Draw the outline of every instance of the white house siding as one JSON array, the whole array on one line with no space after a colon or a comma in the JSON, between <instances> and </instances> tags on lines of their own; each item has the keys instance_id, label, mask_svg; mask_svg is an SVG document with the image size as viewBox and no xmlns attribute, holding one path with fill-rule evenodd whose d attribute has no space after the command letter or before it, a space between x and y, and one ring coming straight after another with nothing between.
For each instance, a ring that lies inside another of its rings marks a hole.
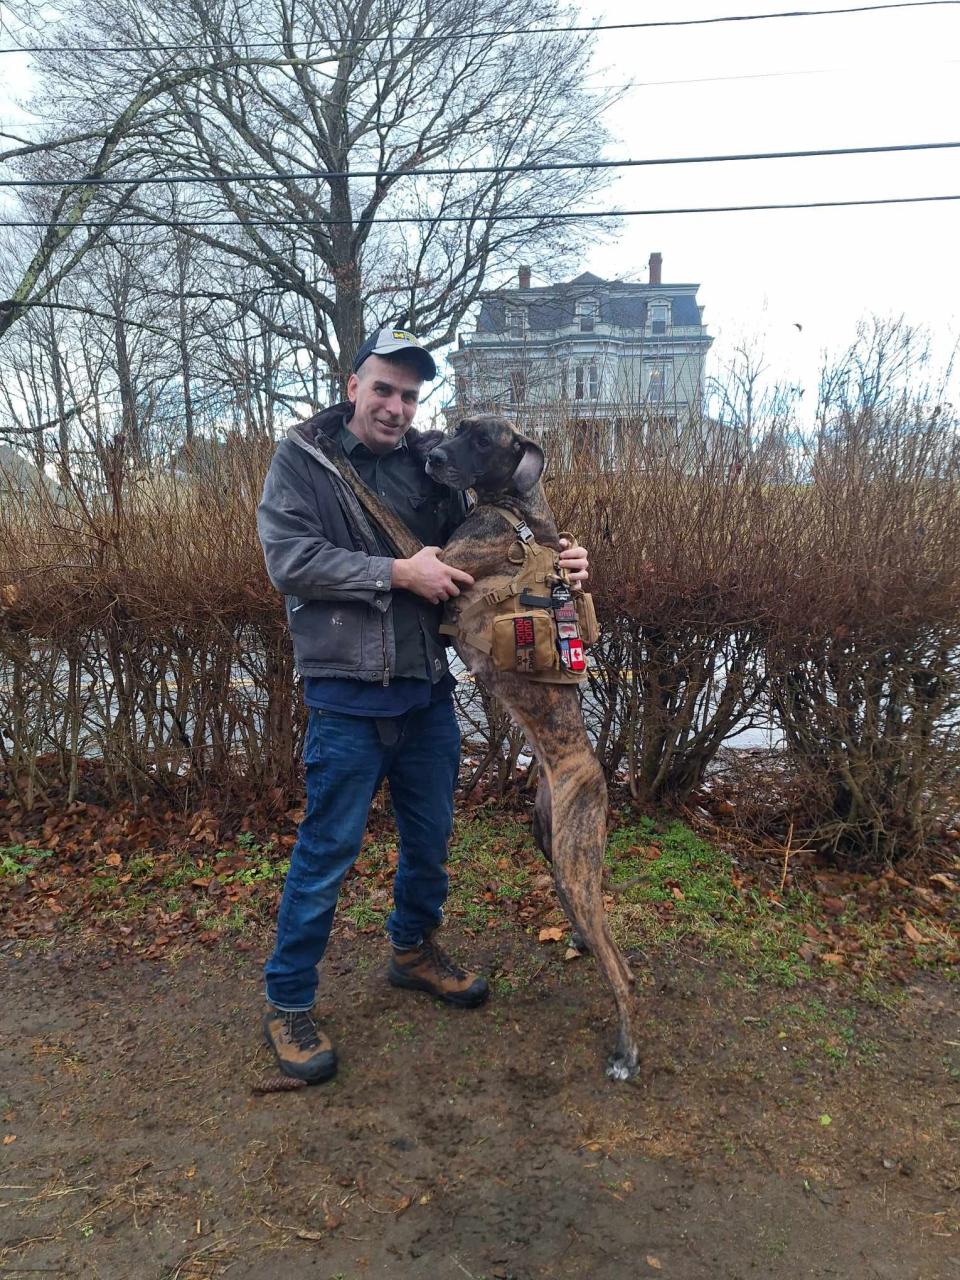
<instances>
[{"instance_id":1,"label":"white house siding","mask_svg":"<svg viewBox=\"0 0 960 1280\"><path fill-rule=\"evenodd\" d=\"M697 284L637 284L603 280L586 273L567 283L537 287L528 286L529 273L520 271L524 287L497 291L485 297L474 333L460 338L460 347L449 356L456 375L455 398L446 410L448 421L476 411L502 411L519 417L594 418L613 422L652 406L660 416L677 421L700 408L703 390L704 360L712 340L706 331L696 299Z\"/></svg>"}]
</instances>

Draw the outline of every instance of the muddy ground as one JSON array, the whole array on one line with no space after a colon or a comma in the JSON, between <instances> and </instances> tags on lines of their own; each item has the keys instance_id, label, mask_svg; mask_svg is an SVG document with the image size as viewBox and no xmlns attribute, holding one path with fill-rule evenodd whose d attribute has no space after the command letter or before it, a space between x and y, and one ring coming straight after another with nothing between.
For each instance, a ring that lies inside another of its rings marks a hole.
<instances>
[{"instance_id":1,"label":"muddy ground","mask_svg":"<svg viewBox=\"0 0 960 1280\"><path fill-rule=\"evenodd\" d=\"M120 956L93 943L2 943L0 1022L0 1277L81 1277L85 1280L361 1280L375 1276L454 1280L605 1280L660 1275L692 1280L817 1277L947 1280L960 1276L960 1048L954 983L930 977L862 1004L828 980L793 990L751 986L693 949L635 958L642 987L644 1065L636 1084L611 1086L601 1068L614 1031L611 1005L589 958L564 963L562 946L545 946L510 924L469 940L450 928L448 942L498 976L492 1001L480 1011L455 1011L385 985L383 943L343 925L333 942L321 999L342 1060L336 1083L290 1093L255 1093L274 1072L259 1035L261 936L250 950L188 948L162 961Z\"/></svg>"}]
</instances>

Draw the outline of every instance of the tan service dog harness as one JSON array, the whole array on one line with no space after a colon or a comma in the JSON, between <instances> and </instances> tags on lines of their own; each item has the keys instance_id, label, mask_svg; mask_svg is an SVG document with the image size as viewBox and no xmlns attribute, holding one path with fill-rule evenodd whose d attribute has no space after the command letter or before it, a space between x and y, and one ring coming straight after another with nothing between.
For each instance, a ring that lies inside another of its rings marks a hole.
<instances>
[{"instance_id":1,"label":"tan service dog harness","mask_svg":"<svg viewBox=\"0 0 960 1280\"><path fill-rule=\"evenodd\" d=\"M448 601L439 630L488 654L499 669L517 671L536 683L579 684L586 678L586 669L572 670L560 653L568 653L572 636L585 648L597 641L599 629L591 595L581 591L572 592L572 610L558 610L551 594L558 583L567 583L566 573L559 568L557 550L539 544L524 520L505 508L485 504L474 508L470 516L482 509L495 512L513 527L517 540L507 558L518 567L516 573L474 599ZM568 532L560 535L575 545L577 540ZM559 621L564 612L570 613L570 622ZM561 641L565 630L567 643L565 650Z\"/></svg>"}]
</instances>

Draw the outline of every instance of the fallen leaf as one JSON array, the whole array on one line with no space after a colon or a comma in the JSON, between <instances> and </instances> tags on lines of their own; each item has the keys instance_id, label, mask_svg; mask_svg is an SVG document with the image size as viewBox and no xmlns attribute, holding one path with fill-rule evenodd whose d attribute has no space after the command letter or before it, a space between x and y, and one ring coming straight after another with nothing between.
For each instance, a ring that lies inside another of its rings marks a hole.
<instances>
[{"instance_id":1,"label":"fallen leaf","mask_svg":"<svg viewBox=\"0 0 960 1280\"><path fill-rule=\"evenodd\" d=\"M538 941L542 943L545 942L556 942L561 941L564 935L564 930L559 927L545 927L540 929L538 936Z\"/></svg>"},{"instance_id":2,"label":"fallen leaf","mask_svg":"<svg viewBox=\"0 0 960 1280\"><path fill-rule=\"evenodd\" d=\"M952 876L947 876L942 872L937 872L936 876L930 876L934 884L942 884L943 888L947 888L952 893L960 892L960 886Z\"/></svg>"},{"instance_id":3,"label":"fallen leaf","mask_svg":"<svg viewBox=\"0 0 960 1280\"><path fill-rule=\"evenodd\" d=\"M652 1255L646 1255L646 1264L655 1269L662 1269L662 1264L658 1258Z\"/></svg>"},{"instance_id":4,"label":"fallen leaf","mask_svg":"<svg viewBox=\"0 0 960 1280\"><path fill-rule=\"evenodd\" d=\"M821 963L839 966L845 964L845 958L842 954L834 952L822 954L820 958Z\"/></svg>"},{"instance_id":5,"label":"fallen leaf","mask_svg":"<svg viewBox=\"0 0 960 1280\"><path fill-rule=\"evenodd\" d=\"M907 920L903 927L904 933L910 942L916 944L923 944L929 941Z\"/></svg>"},{"instance_id":6,"label":"fallen leaf","mask_svg":"<svg viewBox=\"0 0 960 1280\"><path fill-rule=\"evenodd\" d=\"M344 1213L340 1209L336 1209L326 1212L324 1220L324 1226L327 1231L332 1231L342 1225Z\"/></svg>"},{"instance_id":7,"label":"fallen leaf","mask_svg":"<svg viewBox=\"0 0 960 1280\"><path fill-rule=\"evenodd\" d=\"M305 1229L300 1229L296 1231L296 1238L306 1241L322 1241L325 1237L325 1232Z\"/></svg>"},{"instance_id":8,"label":"fallen leaf","mask_svg":"<svg viewBox=\"0 0 960 1280\"><path fill-rule=\"evenodd\" d=\"M573 947L568 947L564 955L564 960L569 961L581 958L581 952Z\"/></svg>"},{"instance_id":9,"label":"fallen leaf","mask_svg":"<svg viewBox=\"0 0 960 1280\"><path fill-rule=\"evenodd\" d=\"M17 1136L14 1134L6 1134L2 1140L2 1144L6 1146L10 1145L17 1140Z\"/></svg>"},{"instance_id":10,"label":"fallen leaf","mask_svg":"<svg viewBox=\"0 0 960 1280\"><path fill-rule=\"evenodd\" d=\"M394 1207L394 1212L396 1217L400 1216L411 1206L413 1198L411 1195L405 1195L397 1201Z\"/></svg>"},{"instance_id":11,"label":"fallen leaf","mask_svg":"<svg viewBox=\"0 0 960 1280\"><path fill-rule=\"evenodd\" d=\"M115 851L105 857L105 864L112 867L117 867L121 865L122 861L121 855Z\"/></svg>"},{"instance_id":12,"label":"fallen leaf","mask_svg":"<svg viewBox=\"0 0 960 1280\"><path fill-rule=\"evenodd\" d=\"M825 1113L820 1115L819 1120L820 1125L824 1127L829 1126L832 1122L832 1117L828 1114Z\"/></svg>"}]
</instances>

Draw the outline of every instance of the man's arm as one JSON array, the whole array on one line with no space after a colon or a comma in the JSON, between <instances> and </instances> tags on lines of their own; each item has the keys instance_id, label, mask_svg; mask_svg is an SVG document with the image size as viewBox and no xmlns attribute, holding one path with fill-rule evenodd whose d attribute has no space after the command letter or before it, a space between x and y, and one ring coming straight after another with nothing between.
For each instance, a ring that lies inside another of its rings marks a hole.
<instances>
[{"instance_id":1,"label":"man's arm","mask_svg":"<svg viewBox=\"0 0 960 1280\"><path fill-rule=\"evenodd\" d=\"M337 546L325 537L314 491L309 479L292 466L282 446L271 461L257 513L257 526L269 577L275 588L284 594L305 599L348 599L359 600L384 608L389 601L393 559Z\"/></svg>"}]
</instances>

